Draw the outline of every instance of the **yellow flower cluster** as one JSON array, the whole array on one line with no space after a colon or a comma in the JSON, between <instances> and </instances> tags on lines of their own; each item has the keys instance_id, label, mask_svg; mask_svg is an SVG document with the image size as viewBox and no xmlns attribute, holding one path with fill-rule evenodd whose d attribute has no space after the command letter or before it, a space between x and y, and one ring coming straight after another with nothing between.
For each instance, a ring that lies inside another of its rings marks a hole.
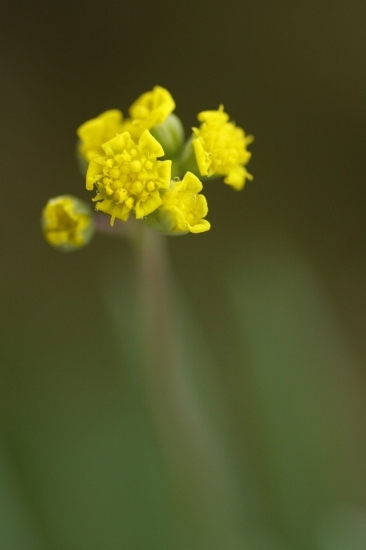
<instances>
[{"instance_id":1,"label":"yellow flower cluster","mask_svg":"<svg viewBox=\"0 0 366 550\"><path fill-rule=\"evenodd\" d=\"M78 153L86 167L86 188L91 191L96 188L95 209L111 216L110 223L112 227L116 218L126 222L131 214L151 227L165 234L201 233L210 230L210 224L205 218L208 212L207 201L201 193L203 186L199 178L206 180L224 176L224 182L237 190L243 189L246 179L253 179L245 168L252 154L246 148L254 140L232 122L222 106L212 111L203 111L198 114L199 127L194 127L192 136L185 142L182 122L174 113L175 103L170 93L160 86L155 86L152 90L141 95L129 108L129 117L124 119L121 111L115 109L106 111L78 127ZM74 197L62 196L48 202L43 214L43 227L47 241L55 246L63 245L65 250L83 246L87 241L85 230L91 227L90 217Z\"/></svg>"}]
</instances>

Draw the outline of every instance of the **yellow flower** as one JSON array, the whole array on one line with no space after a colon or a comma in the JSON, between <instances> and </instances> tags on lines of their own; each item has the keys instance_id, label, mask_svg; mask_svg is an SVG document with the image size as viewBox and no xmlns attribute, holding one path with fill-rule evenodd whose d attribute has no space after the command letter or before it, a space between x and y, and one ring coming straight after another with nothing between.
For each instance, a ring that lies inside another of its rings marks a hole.
<instances>
[{"instance_id":1,"label":"yellow flower","mask_svg":"<svg viewBox=\"0 0 366 550\"><path fill-rule=\"evenodd\" d=\"M199 194L202 189L202 183L193 173L187 172L182 181L172 181L170 190L161 193L162 201L162 205L147 218L146 223L151 227L165 234L174 235L184 234L189 232L194 233L201 233L209 230L211 226L209 222L203 219L208 214L208 208L206 198Z\"/></svg>"},{"instance_id":2,"label":"yellow flower","mask_svg":"<svg viewBox=\"0 0 366 550\"><path fill-rule=\"evenodd\" d=\"M79 149L84 158L89 161L93 158L104 154L102 147L102 144L114 137L118 133L122 131L122 122L123 116L120 110L108 110L97 117L86 122L77 129L77 134L80 140L80 145Z\"/></svg>"},{"instance_id":3,"label":"yellow flower","mask_svg":"<svg viewBox=\"0 0 366 550\"><path fill-rule=\"evenodd\" d=\"M43 210L42 215L42 226L45 238L49 244L61 250L67 251L77 249L86 245L90 240L94 232L94 227L93 216L89 205L75 197L64 195L50 199Z\"/></svg>"},{"instance_id":4,"label":"yellow flower","mask_svg":"<svg viewBox=\"0 0 366 550\"><path fill-rule=\"evenodd\" d=\"M145 130L136 144L132 139L129 132L123 132L102 145L104 156L96 157L90 162L86 177L86 186L88 190L93 190L95 183L97 188L97 196L92 200L97 202L96 209L111 215L111 226L116 218L127 221L131 211L134 211L137 219L141 219L155 210L161 203L159 190L169 188L171 173L171 161L161 161L156 158L164 155L164 150L157 140L151 135L149 131Z\"/></svg>"},{"instance_id":5,"label":"yellow flower","mask_svg":"<svg viewBox=\"0 0 366 550\"><path fill-rule=\"evenodd\" d=\"M131 119L127 119L124 124L123 131L129 131L133 139L138 139L145 130L150 129L154 126L162 123L172 112L175 108L175 103L170 93L164 88L159 86L155 86L152 91L147 92L141 95L130 107L129 112Z\"/></svg>"},{"instance_id":6,"label":"yellow flower","mask_svg":"<svg viewBox=\"0 0 366 550\"><path fill-rule=\"evenodd\" d=\"M215 174L226 176L224 182L230 185L237 190L241 190L244 186L246 178L252 181L253 177L247 171L245 166L251 158L251 153L247 151L247 145L253 141L253 136L246 136L243 130L232 122L229 122L229 116L224 112L222 104L217 111L204 111L198 114L198 120L202 123L200 128L193 128L193 145L197 162L201 175L208 176Z\"/></svg>"}]
</instances>

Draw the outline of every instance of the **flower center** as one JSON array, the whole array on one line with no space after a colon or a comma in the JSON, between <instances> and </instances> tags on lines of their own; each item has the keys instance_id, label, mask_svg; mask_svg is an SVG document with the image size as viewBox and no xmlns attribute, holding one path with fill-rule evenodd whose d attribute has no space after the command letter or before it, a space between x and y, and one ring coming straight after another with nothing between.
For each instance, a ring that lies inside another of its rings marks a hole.
<instances>
[{"instance_id":1,"label":"flower center","mask_svg":"<svg viewBox=\"0 0 366 550\"><path fill-rule=\"evenodd\" d=\"M150 193L156 189L156 185L153 180L158 178L156 156L151 153L143 153L135 148L125 150L111 158L104 160L103 172L104 176L101 182L98 183L98 189L100 193L117 204L124 204L130 211L137 202L144 202L148 197Z\"/></svg>"}]
</instances>

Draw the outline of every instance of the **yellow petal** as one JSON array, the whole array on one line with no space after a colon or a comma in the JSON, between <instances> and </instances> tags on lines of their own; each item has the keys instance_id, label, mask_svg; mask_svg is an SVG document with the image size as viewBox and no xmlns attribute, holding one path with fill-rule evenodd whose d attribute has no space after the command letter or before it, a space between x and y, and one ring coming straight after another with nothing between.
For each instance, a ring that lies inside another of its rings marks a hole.
<instances>
[{"instance_id":1,"label":"yellow petal","mask_svg":"<svg viewBox=\"0 0 366 550\"><path fill-rule=\"evenodd\" d=\"M203 195L198 195L196 199L196 213L197 217L202 218L204 218L208 213L208 206L206 197Z\"/></svg>"},{"instance_id":2,"label":"yellow petal","mask_svg":"<svg viewBox=\"0 0 366 550\"><path fill-rule=\"evenodd\" d=\"M221 104L218 110L213 110L203 111L198 114L197 117L200 122L210 121L224 123L228 121L229 119L229 115L223 111L224 107Z\"/></svg>"},{"instance_id":3,"label":"yellow petal","mask_svg":"<svg viewBox=\"0 0 366 550\"><path fill-rule=\"evenodd\" d=\"M190 232L196 234L201 233L207 231L211 228L211 223L206 220L198 220L200 221L193 225L189 225L189 228Z\"/></svg>"},{"instance_id":4,"label":"yellow petal","mask_svg":"<svg viewBox=\"0 0 366 550\"><path fill-rule=\"evenodd\" d=\"M77 130L77 134L79 138L83 141L93 138L95 134L101 133L104 129L108 130L118 126L118 125L122 120L123 115L122 115L121 111L115 109L106 111L95 118L87 121L80 126Z\"/></svg>"},{"instance_id":5,"label":"yellow petal","mask_svg":"<svg viewBox=\"0 0 366 550\"><path fill-rule=\"evenodd\" d=\"M164 161L158 161L158 164L157 168L159 176L158 180L161 188L164 189L169 189L170 185L171 177L171 171L172 161L168 160Z\"/></svg>"},{"instance_id":6,"label":"yellow petal","mask_svg":"<svg viewBox=\"0 0 366 550\"><path fill-rule=\"evenodd\" d=\"M209 174L210 161L209 160L205 150L200 140L198 139L194 139L193 141L193 145L195 153L197 164L201 175L206 176Z\"/></svg>"},{"instance_id":7,"label":"yellow petal","mask_svg":"<svg viewBox=\"0 0 366 550\"><path fill-rule=\"evenodd\" d=\"M245 184L246 178L253 181L253 176L247 172L246 168L239 166L232 169L224 180L225 183L229 185L234 189L238 191L242 190Z\"/></svg>"},{"instance_id":8,"label":"yellow petal","mask_svg":"<svg viewBox=\"0 0 366 550\"><path fill-rule=\"evenodd\" d=\"M136 219L140 219L146 216L151 213L162 204L162 201L158 191L156 190L150 194L148 198L143 202L137 202L135 210L136 215Z\"/></svg>"},{"instance_id":9,"label":"yellow petal","mask_svg":"<svg viewBox=\"0 0 366 550\"><path fill-rule=\"evenodd\" d=\"M89 190L93 190L94 184L98 181L103 177L103 173L100 164L92 160L89 164L86 176L86 189Z\"/></svg>"},{"instance_id":10,"label":"yellow petal","mask_svg":"<svg viewBox=\"0 0 366 550\"><path fill-rule=\"evenodd\" d=\"M164 151L161 145L152 135L149 131L150 130L145 130L142 134L139 139L139 144L142 149L146 149L149 152L155 154L157 158L158 157L164 156Z\"/></svg>"},{"instance_id":11,"label":"yellow petal","mask_svg":"<svg viewBox=\"0 0 366 550\"><path fill-rule=\"evenodd\" d=\"M117 135L102 145L102 147L105 152L107 156L113 156L122 153L125 148L129 147L134 145L128 132L124 132Z\"/></svg>"},{"instance_id":12,"label":"yellow petal","mask_svg":"<svg viewBox=\"0 0 366 550\"><path fill-rule=\"evenodd\" d=\"M196 176L191 172L188 171L185 175L182 181L182 182L187 190L191 191L194 193L198 193L202 190L203 186L202 183L197 176Z\"/></svg>"}]
</instances>

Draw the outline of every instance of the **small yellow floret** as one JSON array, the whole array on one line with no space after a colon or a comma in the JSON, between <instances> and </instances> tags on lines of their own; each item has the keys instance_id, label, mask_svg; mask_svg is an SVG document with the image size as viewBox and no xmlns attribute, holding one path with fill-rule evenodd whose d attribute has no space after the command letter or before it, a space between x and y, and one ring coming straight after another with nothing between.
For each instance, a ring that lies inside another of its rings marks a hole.
<instances>
[{"instance_id":1,"label":"small yellow floret","mask_svg":"<svg viewBox=\"0 0 366 550\"><path fill-rule=\"evenodd\" d=\"M129 132L123 132L101 146L105 155L93 159L89 165L86 177L86 186L88 190L93 190L95 184L97 188L97 195L92 201L97 201L96 209L111 215L111 226L116 218L127 221L132 210L135 214L137 219L141 219L155 210L161 203L159 189L169 189L171 174L171 161L161 161L156 158L164 155L164 150L156 139L151 135L149 131L145 130L136 144L132 139Z\"/></svg>"},{"instance_id":2,"label":"small yellow floret","mask_svg":"<svg viewBox=\"0 0 366 550\"><path fill-rule=\"evenodd\" d=\"M64 250L70 250L80 248L88 243L94 230L93 218L89 207L77 198L70 196L60 196L49 200L44 209L42 215L42 224L44 235L48 243L57 248Z\"/></svg>"},{"instance_id":3,"label":"small yellow floret","mask_svg":"<svg viewBox=\"0 0 366 550\"><path fill-rule=\"evenodd\" d=\"M246 136L244 131L232 122L229 122L229 116L224 111L221 105L217 111L204 111L198 114L198 120L203 124L198 128L193 128L193 145L197 162L201 175L206 176L211 176L215 174L226 176L224 182L230 185L237 190L241 190L244 186L246 179L253 180L252 175L247 172L245 165L250 161L251 153L247 151L247 147L253 140L253 136Z\"/></svg>"},{"instance_id":4,"label":"small yellow floret","mask_svg":"<svg viewBox=\"0 0 366 550\"><path fill-rule=\"evenodd\" d=\"M208 214L208 208L206 199L203 195L199 194L202 189L202 183L193 173L187 172L182 181L172 181L170 190L162 193L162 204L157 211L153 213L154 220L151 226L169 235L182 234L190 232L195 234L204 232L209 230L211 226L209 222L203 219Z\"/></svg>"},{"instance_id":5,"label":"small yellow floret","mask_svg":"<svg viewBox=\"0 0 366 550\"><path fill-rule=\"evenodd\" d=\"M175 103L170 93L164 88L159 86L155 86L152 91L147 92L143 94L133 103L129 109L129 113L131 118L126 120L123 129L130 132L132 139L138 139L145 130L150 129L154 126L162 123L172 112L175 108Z\"/></svg>"},{"instance_id":6,"label":"small yellow floret","mask_svg":"<svg viewBox=\"0 0 366 550\"><path fill-rule=\"evenodd\" d=\"M111 139L118 133L122 131L122 122L123 116L120 110L108 110L97 117L86 122L77 129L77 134L80 140L80 145L79 149L84 158L89 161L93 158L104 154L102 147L102 144Z\"/></svg>"}]
</instances>

